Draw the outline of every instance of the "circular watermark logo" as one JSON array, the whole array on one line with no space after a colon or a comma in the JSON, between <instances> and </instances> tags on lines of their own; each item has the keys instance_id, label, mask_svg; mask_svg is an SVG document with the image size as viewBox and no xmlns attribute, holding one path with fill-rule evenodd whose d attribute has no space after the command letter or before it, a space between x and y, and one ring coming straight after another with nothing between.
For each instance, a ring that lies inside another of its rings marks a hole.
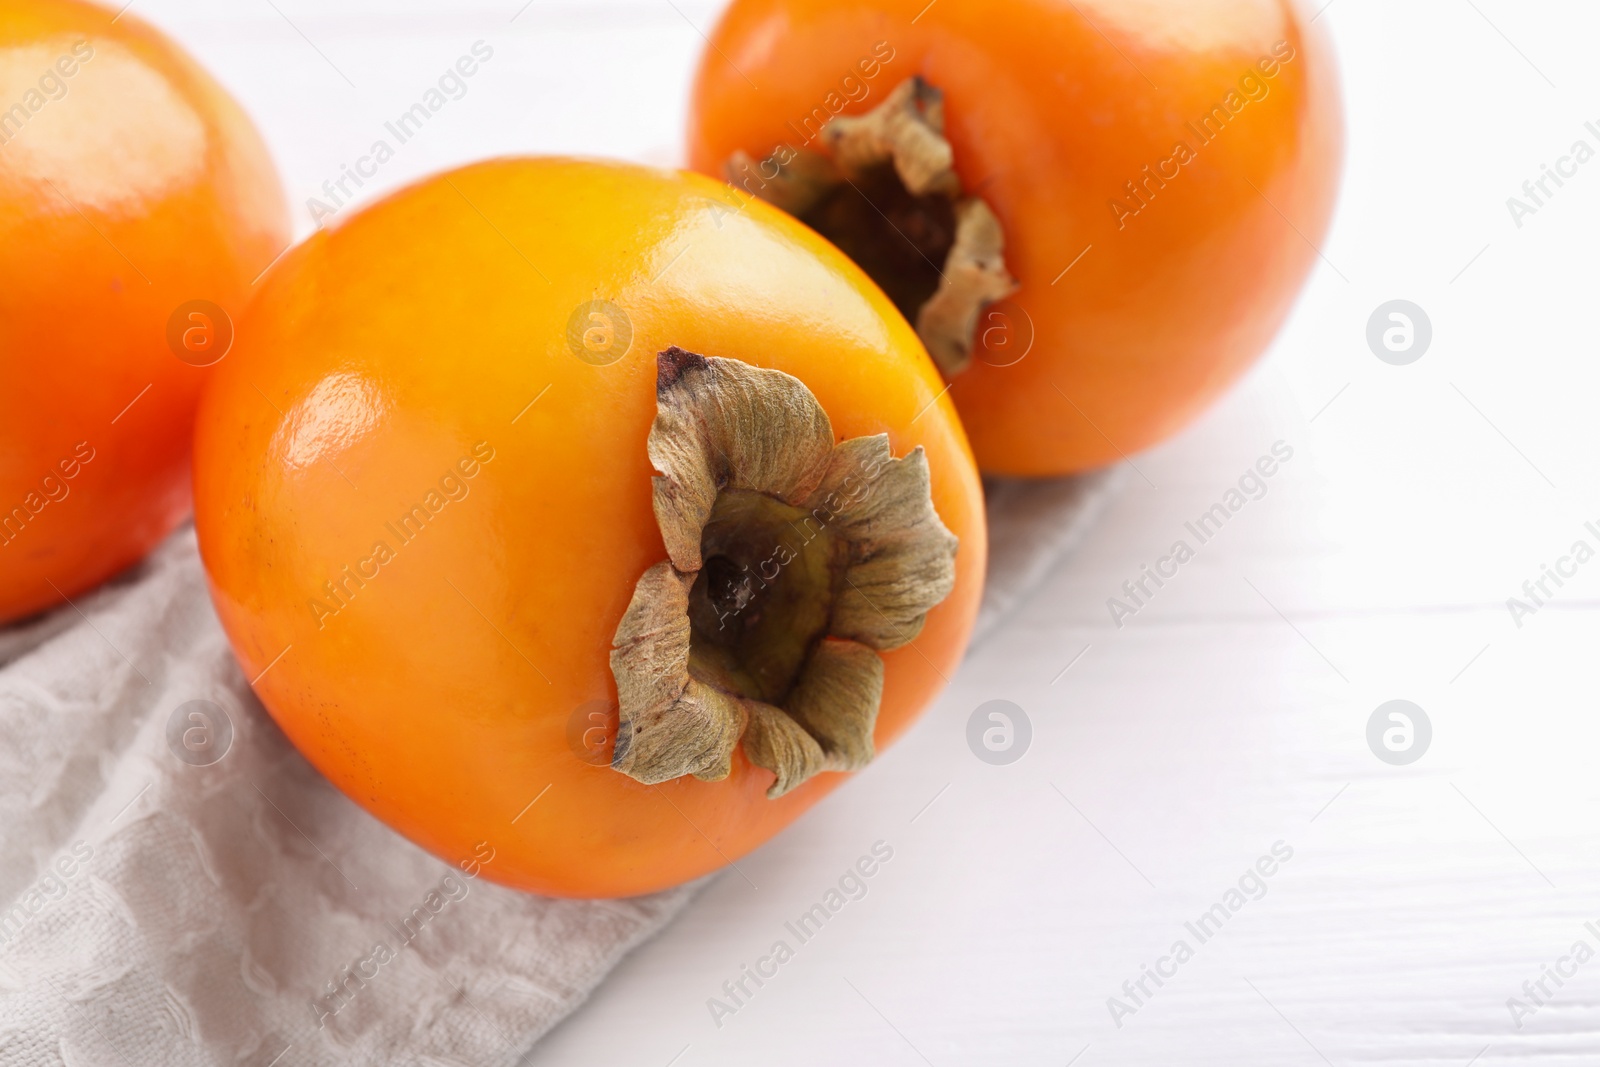
<instances>
[{"instance_id":1,"label":"circular watermark logo","mask_svg":"<svg viewBox=\"0 0 1600 1067\"><path fill-rule=\"evenodd\" d=\"M1432 332L1431 320L1423 309L1411 301L1397 299L1385 302L1374 310L1367 323L1366 336L1370 349L1383 362L1393 365L1405 365L1415 362L1425 354L1431 344Z\"/></svg>"},{"instance_id":2,"label":"circular watermark logo","mask_svg":"<svg viewBox=\"0 0 1600 1067\"><path fill-rule=\"evenodd\" d=\"M234 340L234 326L226 311L213 302L201 299L189 301L178 306L169 317L166 328L166 337L169 348L177 358L193 366L202 367L213 365L226 356Z\"/></svg>"},{"instance_id":3,"label":"circular watermark logo","mask_svg":"<svg viewBox=\"0 0 1600 1067\"><path fill-rule=\"evenodd\" d=\"M566 335L568 347L578 359L595 366L607 366L623 358L631 347L633 332L630 318L624 310L611 302L597 299L586 302L575 308L567 320Z\"/></svg>"},{"instance_id":4,"label":"circular watermark logo","mask_svg":"<svg viewBox=\"0 0 1600 1067\"><path fill-rule=\"evenodd\" d=\"M987 306L980 312L974 331L973 355L979 360L993 367L1008 367L1019 363L1030 352L1035 340L1035 331L1031 318L1023 307L1009 300L1002 300Z\"/></svg>"},{"instance_id":5,"label":"circular watermark logo","mask_svg":"<svg viewBox=\"0 0 1600 1067\"><path fill-rule=\"evenodd\" d=\"M1009 765L1021 759L1030 746L1032 733L1031 722L1023 708L1010 701L997 699L980 704L970 716L967 725L967 742L973 754L983 762L997 766Z\"/></svg>"},{"instance_id":6,"label":"circular watermark logo","mask_svg":"<svg viewBox=\"0 0 1600 1067\"><path fill-rule=\"evenodd\" d=\"M1402 766L1415 762L1425 754L1431 744L1432 734L1431 722L1425 711L1413 702L1397 699L1385 702L1376 708L1367 722L1366 735L1369 747L1380 760L1391 765Z\"/></svg>"},{"instance_id":7,"label":"circular watermark logo","mask_svg":"<svg viewBox=\"0 0 1600 1067\"><path fill-rule=\"evenodd\" d=\"M615 702L603 700L591 700L576 707L569 716L566 729L568 746L580 760L592 766L606 766L610 764L618 722L618 708Z\"/></svg>"},{"instance_id":8,"label":"circular watermark logo","mask_svg":"<svg viewBox=\"0 0 1600 1067\"><path fill-rule=\"evenodd\" d=\"M227 712L219 705L209 700L197 699L180 704L169 716L165 732L167 745L174 756L184 763L194 766L209 766L221 760L230 749L233 739L233 726Z\"/></svg>"}]
</instances>

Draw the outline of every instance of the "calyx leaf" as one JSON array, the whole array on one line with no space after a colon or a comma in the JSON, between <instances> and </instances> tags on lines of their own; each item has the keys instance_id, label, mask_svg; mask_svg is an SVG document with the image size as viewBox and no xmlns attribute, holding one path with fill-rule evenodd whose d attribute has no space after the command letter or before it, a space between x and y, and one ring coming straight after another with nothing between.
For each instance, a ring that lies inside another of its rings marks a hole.
<instances>
[{"instance_id":1,"label":"calyx leaf","mask_svg":"<svg viewBox=\"0 0 1600 1067\"><path fill-rule=\"evenodd\" d=\"M747 759L776 775L768 796L778 797L821 771L855 770L869 762L883 683L882 653L916 639L928 612L954 588L956 540L933 509L927 460L920 446L897 460L885 434L835 443L830 420L808 388L787 373L670 348L658 355L657 413L646 447L659 473L653 480L653 506L669 556L642 574L614 637L611 665L618 691L620 724L612 768L654 784L687 774L714 781L731 773L734 746L742 741Z\"/></svg>"}]
</instances>

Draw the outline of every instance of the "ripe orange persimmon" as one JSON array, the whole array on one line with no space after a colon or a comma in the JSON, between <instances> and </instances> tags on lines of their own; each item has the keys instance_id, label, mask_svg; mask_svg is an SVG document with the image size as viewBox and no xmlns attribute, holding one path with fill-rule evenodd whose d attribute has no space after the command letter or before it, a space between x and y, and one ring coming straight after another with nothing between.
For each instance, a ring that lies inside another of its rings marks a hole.
<instances>
[{"instance_id":1,"label":"ripe orange persimmon","mask_svg":"<svg viewBox=\"0 0 1600 1067\"><path fill-rule=\"evenodd\" d=\"M958 664L977 608L986 552L979 478L956 415L914 333L866 276L827 243L778 210L697 175L560 159L508 159L471 166L409 187L310 239L273 267L202 403L196 434L196 523L218 613L260 698L300 751L355 801L433 853L507 885L558 895L629 895L677 884L737 859L795 818L841 780L822 771L856 766L907 728ZM831 681L882 704L876 721L853 704L854 750L814 701L823 658ZM889 572L910 551L918 609L906 612ZM705 747L673 745L705 727Z\"/></svg>"},{"instance_id":2,"label":"ripe orange persimmon","mask_svg":"<svg viewBox=\"0 0 1600 1067\"><path fill-rule=\"evenodd\" d=\"M0 624L57 604L138 560L189 514L191 421L207 363L223 355L250 283L289 242L287 210L274 168L251 122L221 88L170 41L132 15L73 0L0 0Z\"/></svg>"},{"instance_id":3,"label":"ripe orange persimmon","mask_svg":"<svg viewBox=\"0 0 1600 1067\"><path fill-rule=\"evenodd\" d=\"M1342 150L1342 115L1330 43L1293 0L734 0L710 37L695 81L689 135L691 165L789 208L858 259L914 322L952 383L952 394L983 470L1012 475L1062 475L1114 461L1177 432L1240 375L1274 337L1314 259L1332 213ZM976 295L922 323L918 313L951 283ZM968 221L977 255L960 264L952 249ZM980 200L993 215L966 220L962 200Z\"/></svg>"}]
</instances>

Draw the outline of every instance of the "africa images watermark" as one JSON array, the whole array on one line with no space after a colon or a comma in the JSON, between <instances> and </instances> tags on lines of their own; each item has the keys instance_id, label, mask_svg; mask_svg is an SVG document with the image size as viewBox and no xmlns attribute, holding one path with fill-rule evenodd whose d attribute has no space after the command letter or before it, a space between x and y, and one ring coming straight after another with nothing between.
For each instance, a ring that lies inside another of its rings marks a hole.
<instances>
[{"instance_id":1,"label":"africa images watermark","mask_svg":"<svg viewBox=\"0 0 1600 1067\"><path fill-rule=\"evenodd\" d=\"M1535 614L1556 596L1551 587L1552 583L1557 591L1565 585L1564 579L1572 579L1577 575L1578 569L1596 556L1596 549L1587 539L1579 538L1573 542L1568 553L1557 558L1554 567L1541 562L1539 578L1525 580L1521 590L1526 600L1514 596L1507 599L1506 606L1516 628L1522 628L1524 619ZM1600 544L1600 528L1593 520L1585 523L1584 530Z\"/></svg>"},{"instance_id":2,"label":"africa images watermark","mask_svg":"<svg viewBox=\"0 0 1600 1067\"><path fill-rule=\"evenodd\" d=\"M1231 517L1241 511L1248 502L1262 499L1268 492L1268 480L1295 455L1292 447L1280 439L1271 446L1270 453L1263 455L1239 477L1236 488L1229 488L1218 502L1213 504L1193 521L1185 523L1185 528L1200 546L1208 543ZM1151 564L1142 565L1140 575L1121 584L1126 600L1116 597L1107 598L1106 604L1112 620L1118 629L1122 628L1126 619L1136 615L1147 606L1161 588L1178 574L1181 566L1195 557L1197 548L1184 539L1180 539L1171 546L1168 553Z\"/></svg>"},{"instance_id":3,"label":"africa images watermark","mask_svg":"<svg viewBox=\"0 0 1600 1067\"><path fill-rule=\"evenodd\" d=\"M0 913L0 946L8 946L44 911L68 894L72 880L80 874L94 855L93 847L80 839L45 869L45 874L17 896L9 908Z\"/></svg>"},{"instance_id":4,"label":"africa images watermark","mask_svg":"<svg viewBox=\"0 0 1600 1067\"><path fill-rule=\"evenodd\" d=\"M799 119L798 125L793 119L785 123L799 141L799 147L791 142L781 143L766 157L758 162L744 162L737 177L730 176L729 180L752 195L778 177L784 168L797 158L801 147L809 145L821 135L822 128L850 104L865 101L871 94L871 82L896 55L896 50L884 39L874 45L870 54L862 58L839 78L839 88L826 93L821 103Z\"/></svg>"},{"instance_id":5,"label":"africa images watermark","mask_svg":"<svg viewBox=\"0 0 1600 1067\"><path fill-rule=\"evenodd\" d=\"M798 541L798 546L787 538L780 538L768 556L756 564L753 572L748 565L731 561L728 572L722 575L722 580L742 590L728 608L716 607L719 631L726 627L730 619L736 619L754 600L756 595L775 583L785 567L800 557L801 553L839 517L863 501L870 486L892 460L886 453L881 455L874 453L861 462L859 472L864 482L857 482L855 474L846 475L840 480L838 489L831 491L807 513L787 524Z\"/></svg>"},{"instance_id":6,"label":"africa images watermark","mask_svg":"<svg viewBox=\"0 0 1600 1067\"><path fill-rule=\"evenodd\" d=\"M745 1007L763 986L777 975L781 966L794 958L798 947L810 941L830 919L849 903L863 899L868 893L868 882L894 855L893 847L880 839L872 844L869 855L864 854L837 879L836 885L827 889L820 900L794 920L784 922L784 928L794 941L784 938L776 940L767 953L757 958L754 965L742 964L737 976L723 982L722 989L725 998L711 997L705 1001L713 1023L720 1029L726 1019Z\"/></svg>"},{"instance_id":7,"label":"africa images watermark","mask_svg":"<svg viewBox=\"0 0 1600 1067\"><path fill-rule=\"evenodd\" d=\"M63 99L69 92L68 80L79 72L81 65L88 63L94 57L94 49L85 39L72 44L70 53L64 53L42 70L34 86L26 90L19 99L0 113L0 149L19 135L28 122L51 102Z\"/></svg>"},{"instance_id":8,"label":"africa images watermark","mask_svg":"<svg viewBox=\"0 0 1600 1067\"><path fill-rule=\"evenodd\" d=\"M459 101L468 93L468 82L494 55L493 47L480 39L471 45L469 54L463 54L439 76L435 84L426 89L419 99L393 120L384 123L384 129L394 142L382 137L374 141L366 154L357 158L353 165L343 163L338 177L323 182L322 191L328 201L314 197L308 198L306 205L313 222L319 226L346 205L357 194L349 187L352 183L358 190L397 154L397 149L415 137L429 121L451 101Z\"/></svg>"},{"instance_id":9,"label":"africa images watermark","mask_svg":"<svg viewBox=\"0 0 1600 1067\"><path fill-rule=\"evenodd\" d=\"M424 928L450 904L464 900L470 892L470 883L495 856L495 849L485 840L475 846L473 856L457 864L465 878L458 878L454 871L445 874L435 888L428 890L413 908L397 922L389 922L385 925L394 938L394 946L387 940L377 941L370 951L352 962L326 984L324 994L311 1002L311 1009L318 1029L324 1028L328 1020L341 1012L381 972L381 968L398 958L400 952L418 937Z\"/></svg>"},{"instance_id":10,"label":"africa images watermark","mask_svg":"<svg viewBox=\"0 0 1600 1067\"><path fill-rule=\"evenodd\" d=\"M1294 849L1280 839L1272 844L1269 855L1262 855L1238 879L1235 887L1228 888L1219 900L1192 922L1184 922L1185 931L1196 940L1192 947L1186 938L1180 937L1170 946L1169 952L1156 960L1154 968L1141 963L1139 977L1125 981L1122 986L1122 998L1114 995L1107 998L1107 1008L1117 1028L1122 1028L1125 1019L1146 1006L1167 980L1176 976L1180 967L1194 957L1196 946L1203 945L1220 933L1225 923L1244 908L1249 901L1259 900L1267 894L1269 878L1293 857Z\"/></svg>"},{"instance_id":11,"label":"africa images watermark","mask_svg":"<svg viewBox=\"0 0 1600 1067\"><path fill-rule=\"evenodd\" d=\"M1596 955L1595 949L1586 938L1580 937L1572 944L1567 952L1542 969L1538 977L1522 984L1522 997L1507 997L1506 1006L1512 1022L1518 1030L1522 1029L1525 1019L1535 1014L1556 997L1549 984L1553 983L1557 990L1564 986L1564 979L1573 978L1580 967ZM1593 920L1585 922L1584 929L1600 943L1600 927Z\"/></svg>"},{"instance_id":12,"label":"africa images watermark","mask_svg":"<svg viewBox=\"0 0 1600 1067\"><path fill-rule=\"evenodd\" d=\"M1141 168L1142 178L1126 180L1125 185L1131 204L1119 196L1108 199L1108 207L1119 231L1126 228L1127 220L1140 214L1166 185L1180 176L1183 167L1197 159L1199 150L1214 141L1251 103L1265 100L1270 93L1269 80L1281 73L1282 65L1292 61L1297 53L1286 40L1274 44L1271 56L1263 56L1238 79L1238 89L1232 89L1196 122L1186 120L1185 125L1198 142L1193 147L1186 138L1176 141L1170 156Z\"/></svg>"},{"instance_id":13,"label":"africa images watermark","mask_svg":"<svg viewBox=\"0 0 1600 1067\"><path fill-rule=\"evenodd\" d=\"M79 475L83 467L93 461L97 453L87 440L74 445L73 453L60 459L54 468L40 478L38 490L29 490L18 503L5 512L0 512L0 548L9 547L49 504L62 502L71 494L70 482Z\"/></svg>"},{"instance_id":14,"label":"africa images watermark","mask_svg":"<svg viewBox=\"0 0 1600 1067\"><path fill-rule=\"evenodd\" d=\"M1527 217L1537 214L1565 185L1564 179L1571 179L1577 176L1579 167L1595 157L1596 149L1587 141L1581 138L1574 141L1567 154L1557 158L1553 168L1548 164L1541 164L1541 172L1538 177L1524 181L1520 190L1527 200L1514 196L1507 198L1506 204L1512 221L1519 230ZM1583 128L1600 143L1600 126L1589 120Z\"/></svg>"},{"instance_id":15,"label":"africa images watermark","mask_svg":"<svg viewBox=\"0 0 1600 1067\"><path fill-rule=\"evenodd\" d=\"M416 539L450 503L464 500L470 493L470 482L495 456L495 450L487 441L480 441L473 446L471 453L460 458L437 479L437 488L429 488L422 498L396 519L385 523L383 528L395 541L394 548L383 538L375 539L368 555L342 567L338 574L322 583L321 595L309 597L307 603L319 630L326 628L326 620L338 614L349 605L365 586L380 575L382 568L397 558L398 550Z\"/></svg>"}]
</instances>

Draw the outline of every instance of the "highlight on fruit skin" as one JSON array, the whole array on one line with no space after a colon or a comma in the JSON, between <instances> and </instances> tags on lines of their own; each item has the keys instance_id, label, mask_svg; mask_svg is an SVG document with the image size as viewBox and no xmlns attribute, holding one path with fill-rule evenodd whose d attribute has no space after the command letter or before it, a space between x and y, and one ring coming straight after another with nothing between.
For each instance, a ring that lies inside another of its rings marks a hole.
<instances>
[{"instance_id":1,"label":"highlight on fruit skin","mask_svg":"<svg viewBox=\"0 0 1600 1067\"><path fill-rule=\"evenodd\" d=\"M688 136L690 165L790 211L858 261L916 327L942 369L984 472L1020 476L1064 475L1112 463L1177 433L1238 379L1274 338L1312 266L1332 215L1342 155L1343 118L1331 43L1305 7L1288 0L991 0L981 3L905 0L733 0L710 35L695 78Z\"/></svg>"},{"instance_id":2,"label":"highlight on fruit skin","mask_svg":"<svg viewBox=\"0 0 1600 1067\"><path fill-rule=\"evenodd\" d=\"M623 896L679 884L737 859L788 824L907 729L955 671L977 612L986 552L980 479L943 383L909 325L853 262L784 213L699 175L564 159L498 159L417 183L315 234L272 268L203 401L196 434L197 529L215 605L246 675L285 734L339 789L397 830L452 863L493 845L487 878L555 896ZM721 693L714 761L661 762L640 734L676 724L693 736L707 689ZM628 649L648 658L670 644L680 670L658 699L639 699ZM641 591L676 597L672 612L632 613ZM619 691L629 710L630 738L618 753Z\"/></svg>"},{"instance_id":3,"label":"highlight on fruit skin","mask_svg":"<svg viewBox=\"0 0 1600 1067\"><path fill-rule=\"evenodd\" d=\"M0 0L0 559L0 625L61 604L138 561L186 518L191 508L189 452L195 404L209 364L221 358L254 279L289 243L288 209L273 165L255 127L225 91L174 43L135 15L75 0Z\"/></svg>"}]
</instances>

